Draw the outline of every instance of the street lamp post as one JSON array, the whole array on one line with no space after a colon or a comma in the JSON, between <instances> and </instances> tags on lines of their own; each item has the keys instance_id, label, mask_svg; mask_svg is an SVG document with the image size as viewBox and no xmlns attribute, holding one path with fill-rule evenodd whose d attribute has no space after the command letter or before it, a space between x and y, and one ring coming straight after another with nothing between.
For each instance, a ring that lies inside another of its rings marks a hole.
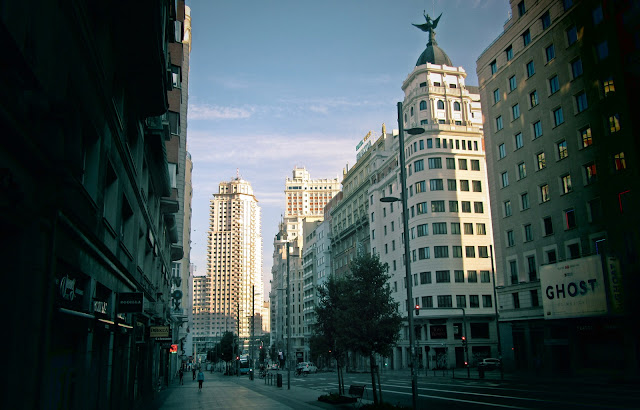
<instances>
[{"instance_id":1,"label":"street lamp post","mask_svg":"<svg viewBox=\"0 0 640 410\"><path fill-rule=\"evenodd\" d=\"M416 355L415 348L415 340L413 318L413 309L412 280L410 264L410 253L409 240L406 178L405 159L404 131L402 114L403 108L402 102L397 102L399 134L399 160L401 185L401 199L390 197L381 198L381 202L393 202L400 201L402 204L402 210L404 250L407 296L407 310L409 330L409 352L412 388L412 405L413 409L417 409L417 376L415 360ZM412 128L407 130L407 133L414 135L424 133L424 128Z\"/></svg>"}]
</instances>

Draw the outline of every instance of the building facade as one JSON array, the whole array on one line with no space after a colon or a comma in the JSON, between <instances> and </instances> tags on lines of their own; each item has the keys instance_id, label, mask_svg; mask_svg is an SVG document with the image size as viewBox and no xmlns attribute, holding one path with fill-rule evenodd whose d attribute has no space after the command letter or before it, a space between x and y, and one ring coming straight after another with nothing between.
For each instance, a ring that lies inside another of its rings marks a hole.
<instances>
[{"instance_id":1,"label":"building facade","mask_svg":"<svg viewBox=\"0 0 640 410\"><path fill-rule=\"evenodd\" d=\"M181 231L177 231L175 200L170 182L167 147L172 138L167 115L171 90L170 62L175 44L180 43L184 1L137 2L127 5L126 12L103 3L80 1L69 3L26 1L3 4L0 25L3 58L0 67L4 80L0 113L4 135L0 149L0 169L2 173L0 229L4 236L2 255L16 291L12 291L4 310L20 313L9 315L5 325L14 336L7 338L6 366L19 372L19 377L8 378L3 387L13 393L2 396L2 408L57 408L78 409L134 408L169 382L169 354L171 315L171 264L181 259Z\"/></svg>"},{"instance_id":2,"label":"building facade","mask_svg":"<svg viewBox=\"0 0 640 410\"><path fill-rule=\"evenodd\" d=\"M193 306L193 336L197 355L206 354L206 349L213 348L225 332L232 332L238 338L242 350L248 350L252 338L261 334L262 328L263 288L261 274L262 246L261 227L261 211L250 183L242 179L238 176L230 181L220 183L218 191L210 202L210 225L208 233L208 251L207 272L205 276L194 277Z\"/></svg>"},{"instance_id":3,"label":"building facade","mask_svg":"<svg viewBox=\"0 0 640 410\"><path fill-rule=\"evenodd\" d=\"M407 284L404 256L402 209L399 199L402 190L398 157L399 144L397 133L374 146L378 152L372 153L369 195L369 217L372 252L379 254L382 262L388 262L392 295L399 304L400 313L406 315L409 309L415 309L414 320L417 359L421 368L433 369L463 367L466 361L473 365L483 358L497 356L497 326L490 253L492 242L488 185L482 129L480 98L476 88L465 85L466 74L463 68L453 66L445 52L436 45L434 27L430 31L429 43L402 86L405 96L400 115L405 129L414 129L405 133L407 201L411 274L411 281ZM406 324L390 362L393 369L406 368L409 364L409 329ZM407 286L412 286L413 300L407 301ZM396 197L398 202L380 202L385 198ZM462 344L463 335L467 341L467 350Z\"/></svg>"},{"instance_id":4,"label":"building facade","mask_svg":"<svg viewBox=\"0 0 640 410\"><path fill-rule=\"evenodd\" d=\"M543 372L582 372L638 369L637 346L638 329L630 323L629 313L637 311L637 303L625 296L625 291L637 287L638 215L632 210L637 204L638 166L637 125L632 121L631 100L638 90L638 71L632 62L638 58L638 19L631 2L581 1L519 1L511 0L511 18L504 24L504 32L478 57L477 66L482 103L493 219L500 320L505 349L505 364L516 369L534 369L541 362ZM569 276L595 284L589 292L571 293L571 282L565 283L560 268L577 267ZM562 314L557 310L562 303L580 306ZM591 307L602 304L603 308L595 313Z\"/></svg>"}]
</instances>

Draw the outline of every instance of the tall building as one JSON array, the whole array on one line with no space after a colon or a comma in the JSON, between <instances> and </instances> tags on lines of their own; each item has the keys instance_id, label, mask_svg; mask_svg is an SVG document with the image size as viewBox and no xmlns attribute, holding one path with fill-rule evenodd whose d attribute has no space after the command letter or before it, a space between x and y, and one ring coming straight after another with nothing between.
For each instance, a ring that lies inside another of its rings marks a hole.
<instances>
[{"instance_id":1,"label":"tall building","mask_svg":"<svg viewBox=\"0 0 640 410\"><path fill-rule=\"evenodd\" d=\"M639 83L637 65L639 50L638 10L631 1L568 0L522 1L510 0L511 16L504 26L504 32L478 57L477 66L482 102L493 220L501 332L505 347L505 365L518 369L532 369L540 362L544 372L581 372L638 369L638 328L632 323L630 313L638 311L637 302L631 300L629 290L638 287L638 214L633 209L637 207L638 165L637 125L632 118Z\"/></svg>"},{"instance_id":2,"label":"tall building","mask_svg":"<svg viewBox=\"0 0 640 410\"><path fill-rule=\"evenodd\" d=\"M197 354L205 353L205 349L212 348L225 332L231 332L239 338L242 349L248 349L251 336L259 336L262 331L263 286L261 277L262 259L261 211L250 183L237 176L229 182L220 182L218 193L214 194L210 207L210 225L208 234L207 276L194 277L193 314L194 343L197 347Z\"/></svg>"},{"instance_id":3,"label":"tall building","mask_svg":"<svg viewBox=\"0 0 640 410\"><path fill-rule=\"evenodd\" d=\"M0 146L0 231L5 239L0 249L12 290L4 300L3 310L19 314L7 314L4 323L12 336L5 339L5 366L20 373L2 383L11 394L2 394L0 407L38 409L137 408L157 394L158 382L167 386L171 377L169 362L171 299L171 264L182 259L181 232L177 227L176 197L170 182L168 146L172 139L167 113L170 108L172 51L181 40L180 11L184 1L131 2L121 9L99 1L49 2L27 0L19 2L3 2L0 17L0 42L3 52L0 70L3 80L0 116L4 134Z\"/></svg>"},{"instance_id":4,"label":"tall building","mask_svg":"<svg viewBox=\"0 0 640 410\"><path fill-rule=\"evenodd\" d=\"M481 116L480 97L476 88L465 84L466 73L462 67L455 67L445 52L437 46L434 30L440 19L433 21L426 16L428 23L429 43L401 87L405 94L401 116L405 129L420 127L424 130L413 135L405 133L405 145L408 222L412 279L407 284L404 258L402 202L380 202L383 197L400 197L401 191L397 132L372 146L369 197L369 220L372 252L379 254L382 262L388 262L392 295L399 304L400 313L404 315L418 304L422 310L414 316L415 329L411 330L406 324L391 358L393 368L406 368L409 364L409 331L415 331L419 363L427 369L462 367L468 359L472 365L482 358L497 356L497 324L489 254L492 243L490 209ZM460 339L466 335L468 346L468 357ZM412 286L413 300L407 301L407 286Z\"/></svg>"}]
</instances>

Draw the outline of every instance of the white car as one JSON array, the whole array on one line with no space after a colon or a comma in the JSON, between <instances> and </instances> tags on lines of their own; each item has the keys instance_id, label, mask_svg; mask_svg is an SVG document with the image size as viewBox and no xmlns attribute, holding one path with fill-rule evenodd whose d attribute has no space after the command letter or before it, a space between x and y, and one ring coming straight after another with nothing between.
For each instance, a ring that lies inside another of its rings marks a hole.
<instances>
[{"instance_id":1,"label":"white car","mask_svg":"<svg viewBox=\"0 0 640 410\"><path fill-rule=\"evenodd\" d=\"M486 370L500 369L501 367L501 360L496 358L484 358L477 366L482 367Z\"/></svg>"},{"instance_id":2,"label":"white car","mask_svg":"<svg viewBox=\"0 0 640 410\"><path fill-rule=\"evenodd\" d=\"M302 370L302 372L315 373L317 373L317 367L311 362L299 362L296 368Z\"/></svg>"}]
</instances>

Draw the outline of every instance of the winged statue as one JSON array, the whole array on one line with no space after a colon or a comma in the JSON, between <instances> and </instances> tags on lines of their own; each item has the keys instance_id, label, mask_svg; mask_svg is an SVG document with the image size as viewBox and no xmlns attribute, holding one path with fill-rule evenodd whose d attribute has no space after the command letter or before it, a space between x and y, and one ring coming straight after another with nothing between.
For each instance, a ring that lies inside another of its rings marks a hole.
<instances>
[{"instance_id":1,"label":"winged statue","mask_svg":"<svg viewBox=\"0 0 640 410\"><path fill-rule=\"evenodd\" d=\"M442 15L442 13L433 21L430 16L424 10L423 14L427 23L419 24L411 24L418 28L424 32L429 32L429 44L434 43L435 45L435 30Z\"/></svg>"}]
</instances>

